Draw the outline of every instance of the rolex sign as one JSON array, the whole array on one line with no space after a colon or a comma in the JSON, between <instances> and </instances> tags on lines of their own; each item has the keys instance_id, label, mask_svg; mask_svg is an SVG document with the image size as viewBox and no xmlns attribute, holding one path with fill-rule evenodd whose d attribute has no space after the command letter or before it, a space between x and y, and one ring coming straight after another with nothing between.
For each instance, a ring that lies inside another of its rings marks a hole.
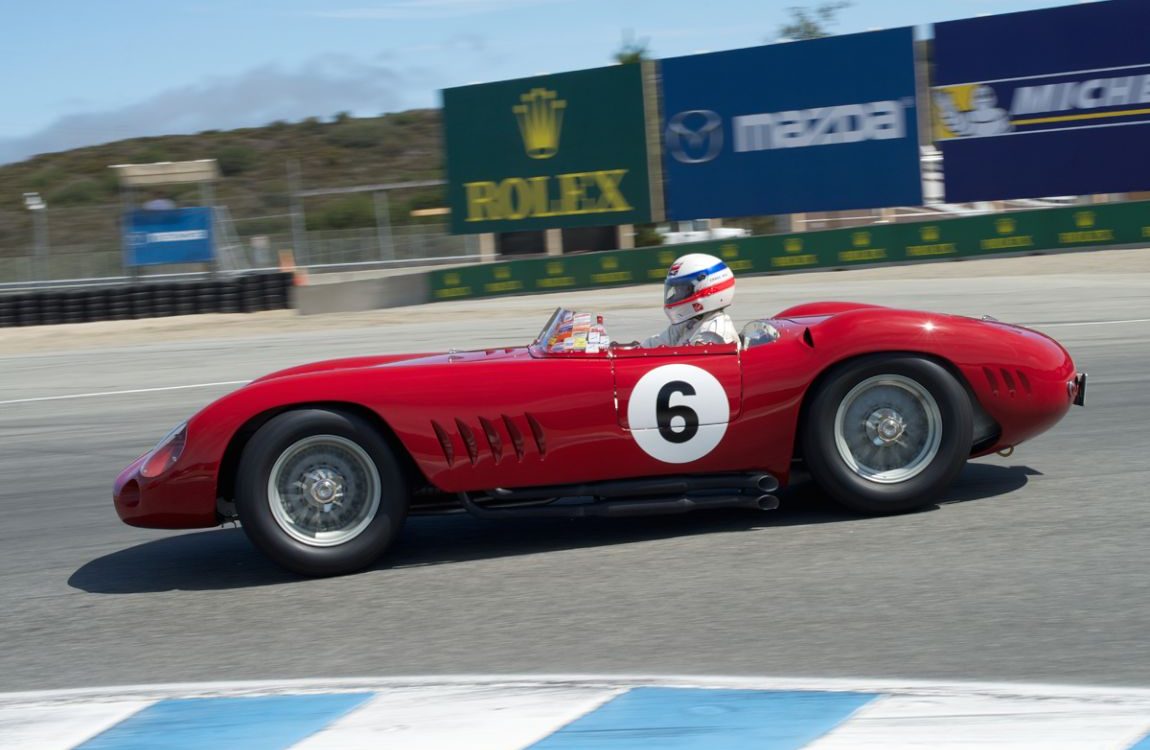
<instances>
[{"instance_id":1,"label":"rolex sign","mask_svg":"<svg viewBox=\"0 0 1150 750\"><path fill-rule=\"evenodd\" d=\"M632 64L443 90L449 199L454 233L500 232L637 223L653 220L645 129L643 67Z\"/></svg>"}]
</instances>

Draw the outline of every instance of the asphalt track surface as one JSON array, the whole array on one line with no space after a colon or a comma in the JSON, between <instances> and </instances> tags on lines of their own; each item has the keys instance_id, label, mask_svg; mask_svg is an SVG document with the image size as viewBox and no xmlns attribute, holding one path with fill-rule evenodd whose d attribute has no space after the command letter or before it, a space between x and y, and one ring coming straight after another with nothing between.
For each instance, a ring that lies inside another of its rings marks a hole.
<instances>
[{"instance_id":1,"label":"asphalt track surface","mask_svg":"<svg viewBox=\"0 0 1150 750\"><path fill-rule=\"evenodd\" d=\"M928 511L892 518L858 518L835 508L807 482L785 492L776 512L735 511L651 519L483 522L464 517L411 520L393 554L365 573L337 579L302 580L280 571L251 548L239 528L172 533L121 526L110 504L110 483L119 469L197 408L235 385L127 393L116 392L245 380L293 363L359 353L460 348L529 340L554 304L603 309L616 339L642 336L662 323L657 286L305 319L281 313L147 324L109 323L0 333L0 691L158 682L465 673L661 673L1045 682L1150 686L1150 503L1147 426L1150 421L1150 266L1144 253L939 264L932 267L742 280L734 315L740 322L806 299L839 298L1000 317L1055 334L1091 375L1087 407L1007 459L995 457L970 464L951 493Z\"/></svg>"}]
</instances>

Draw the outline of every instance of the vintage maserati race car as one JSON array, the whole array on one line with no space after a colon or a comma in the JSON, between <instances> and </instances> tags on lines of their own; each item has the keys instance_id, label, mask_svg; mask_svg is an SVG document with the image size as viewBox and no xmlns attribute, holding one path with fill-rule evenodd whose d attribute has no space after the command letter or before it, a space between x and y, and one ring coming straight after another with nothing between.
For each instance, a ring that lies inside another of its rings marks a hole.
<instances>
[{"instance_id":1,"label":"vintage maserati race car","mask_svg":"<svg viewBox=\"0 0 1150 750\"><path fill-rule=\"evenodd\" d=\"M796 307L746 325L738 342L647 349L609 341L601 316L558 309L530 346L432 354L369 356L299 366L263 377L207 406L123 471L114 484L115 508L126 524L154 528L198 528L238 519L252 542L280 565L306 575L338 575L370 565L389 547L408 513L468 512L481 518L640 515L725 507L770 510L779 503L772 493L790 478L793 463L800 460L827 494L856 511L872 514L905 512L938 501L969 458L1007 450L1049 428L1084 399L1086 381L1062 346L1041 333L995 321L847 303L816 303Z\"/></svg>"}]
</instances>

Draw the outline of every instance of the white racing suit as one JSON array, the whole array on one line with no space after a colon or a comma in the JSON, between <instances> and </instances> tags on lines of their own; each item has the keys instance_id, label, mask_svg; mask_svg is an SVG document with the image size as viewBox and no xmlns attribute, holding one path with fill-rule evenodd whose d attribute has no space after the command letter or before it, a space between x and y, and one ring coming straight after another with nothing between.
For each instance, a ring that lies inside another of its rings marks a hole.
<instances>
[{"instance_id":1,"label":"white racing suit","mask_svg":"<svg viewBox=\"0 0 1150 750\"><path fill-rule=\"evenodd\" d=\"M662 332L643 340L640 345L644 348L652 348L662 346L679 346L698 343L703 334L712 333L719 335L727 343L734 343L738 341L738 333L732 320L723 310L718 310L670 326Z\"/></svg>"}]
</instances>

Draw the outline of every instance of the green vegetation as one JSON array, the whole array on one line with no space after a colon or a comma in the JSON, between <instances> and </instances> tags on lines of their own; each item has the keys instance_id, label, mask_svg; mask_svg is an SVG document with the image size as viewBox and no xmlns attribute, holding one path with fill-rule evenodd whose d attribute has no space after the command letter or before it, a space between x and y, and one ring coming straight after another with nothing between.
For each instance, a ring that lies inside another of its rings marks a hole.
<instances>
[{"instance_id":1,"label":"green vegetation","mask_svg":"<svg viewBox=\"0 0 1150 750\"><path fill-rule=\"evenodd\" d=\"M632 30L625 30L618 50L613 54L612 59L619 64L636 64L651 58L648 39L644 38L636 38Z\"/></svg>"},{"instance_id":2,"label":"green vegetation","mask_svg":"<svg viewBox=\"0 0 1150 750\"><path fill-rule=\"evenodd\" d=\"M797 41L814 39L830 36L830 27L836 23L839 12L851 6L852 3L847 0L833 0L821 2L812 8L796 7L787 8L791 17L789 22L781 25L778 30L778 37L782 40Z\"/></svg>"},{"instance_id":3,"label":"green vegetation","mask_svg":"<svg viewBox=\"0 0 1150 750\"><path fill-rule=\"evenodd\" d=\"M443 178L441 119L439 110L415 110L367 118L354 118L343 112L326 122L314 117L295 123L278 121L256 128L134 139L34 157L22 162L0 166L0 257L26 253L31 233L30 213L23 208L22 193L36 191L45 197L49 207L49 224L52 244L118 243L119 190L111 164L217 158L223 177L215 187L217 202L228 207L242 235L289 231L288 163L299 163L302 189L438 179ZM375 226L375 215L370 194L307 199L305 205L309 229L328 229ZM397 224L421 221L409 217L411 209L442 206L443 191L423 189L390 195L391 218ZM198 202L198 186L166 186L155 194L139 193L141 200L162 195L185 205ZM440 224L442 217L423 220Z\"/></svg>"}]
</instances>

